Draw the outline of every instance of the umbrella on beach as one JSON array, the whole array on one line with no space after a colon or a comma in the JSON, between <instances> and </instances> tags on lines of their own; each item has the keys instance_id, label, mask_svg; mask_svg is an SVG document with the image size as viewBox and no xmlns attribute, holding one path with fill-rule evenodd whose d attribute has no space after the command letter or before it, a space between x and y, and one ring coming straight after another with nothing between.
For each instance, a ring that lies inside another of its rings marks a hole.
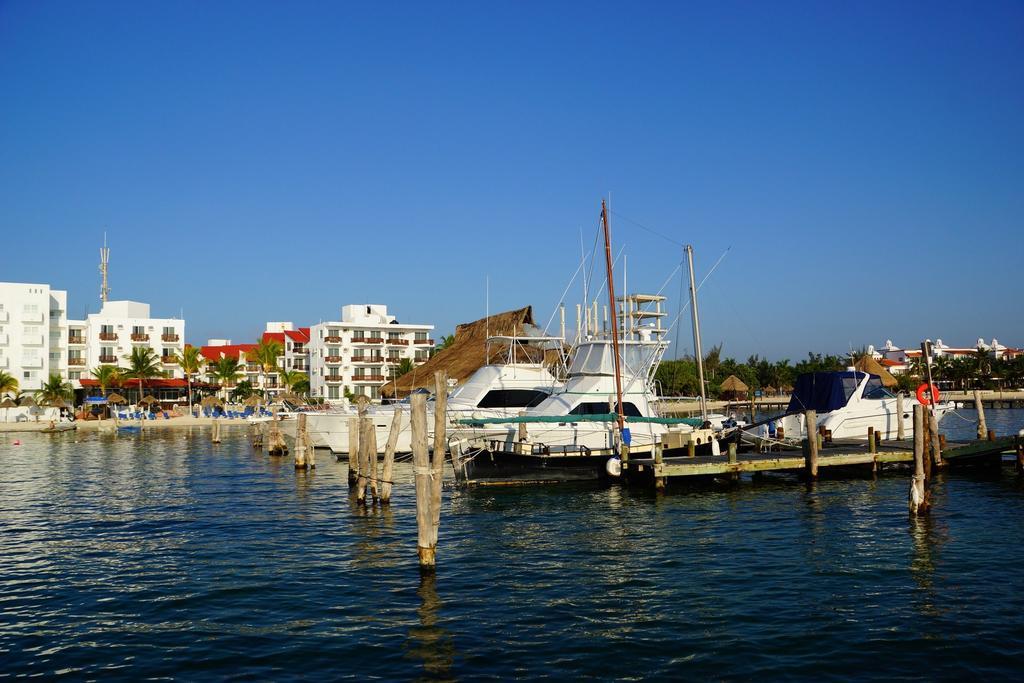
<instances>
[{"instance_id":1,"label":"umbrella on beach","mask_svg":"<svg viewBox=\"0 0 1024 683\"><path fill-rule=\"evenodd\" d=\"M0 408L5 408L5 422L7 422L9 418L9 409L18 406L15 402L8 397L0 403Z\"/></svg>"},{"instance_id":2,"label":"umbrella on beach","mask_svg":"<svg viewBox=\"0 0 1024 683\"><path fill-rule=\"evenodd\" d=\"M733 396L737 396L748 391L749 387L734 375L731 375L723 381L720 388L722 394L728 394Z\"/></svg>"},{"instance_id":3,"label":"umbrella on beach","mask_svg":"<svg viewBox=\"0 0 1024 683\"><path fill-rule=\"evenodd\" d=\"M160 402L156 398L151 395L147 395L140 399L140 403L145 403L150 404Z\"/></svg>"},{"instance_id":4,"label":"umbrella on beach","mask_svg":"<svg viewBox=\"0 0 1024 683\"><path fill-rule=\"evenodd\" d=\"M254 394L243 401L243 405L250 406L254 407L262 404L263 402L262 398Z\"/></svg>"},{"instance_id":5,"label":"umbrella on beach","mask_svg":"<svg viewBox=\"0 0 1024 683\"><path fill-rule=\"evenodd\" d=\"M125 398L116 392L111 394L107 398L107 402L110 404L122 404L126 402Z\"/></svg>"},{"instance_id":6,"label":"umbrella on beach","mask_svg":"<svg viewBox=\"0 0 1024 683\"><path fill-rule=\"evenodd\" d=\"M57 397L47 402L47 406L63 409L68 407L66 402L60 397Z\"/></svg>"},{"instance_id":7,"label":"umbrella on beach","mask_svg":"<svg viewBox=\"0 0 1024 683\"><path fill-rule=\"evenodd\" d=\"M280 394L276 398L281 401L297 401L301 400L299 396L295 394L290 392Z\"/></svg>"},{"instance_id":8,"label":"umbrella on beach","mask_svg":"<svg viewBox=\"0 0 1024 683\"><path fill-rule=\"evenodd\" d=\"M30 396L25 396L20 400L19 405L23 407L33 407L37 406L36 401Z\"/></svg>"}]
</instances>

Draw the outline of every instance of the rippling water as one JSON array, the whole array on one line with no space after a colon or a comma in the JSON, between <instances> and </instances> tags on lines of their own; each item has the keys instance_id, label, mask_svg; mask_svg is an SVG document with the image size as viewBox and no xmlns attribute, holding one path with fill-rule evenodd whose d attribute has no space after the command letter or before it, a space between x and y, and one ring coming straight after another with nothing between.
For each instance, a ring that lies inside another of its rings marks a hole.
<instances>
[{"instance_id":1,"label":"rippling water","mask_svg":"<svg viewBox=\"0 0 1024 683\"><path fill-rule=\"evenodd\" d=\"M227 431L225 443L211 447L207 430L136 435L0 435L0 676L33 674L77 678L333 678L686 677L701 678L1018 678L1024 668L1024 487L1008 468L999 475L941 474L935 484L933 514L916 522L908 517L906 475L819 482L810 490L786 477L769 477L735 487L685 488L660 497L645 491L591 487L553 487L445 493L437 578L421 580L416 565L414 503L409 466L399 465L395 501L388 511L356 509L349 496L343 466L320 452L315 473L295 473L289 460L273 460L249 448L242 432ZM1003 433L1024 426L1024 411L989 411L989 423ZM946 418L944 430L971 432L972 424Z\"/></svg>"}]
</instances>

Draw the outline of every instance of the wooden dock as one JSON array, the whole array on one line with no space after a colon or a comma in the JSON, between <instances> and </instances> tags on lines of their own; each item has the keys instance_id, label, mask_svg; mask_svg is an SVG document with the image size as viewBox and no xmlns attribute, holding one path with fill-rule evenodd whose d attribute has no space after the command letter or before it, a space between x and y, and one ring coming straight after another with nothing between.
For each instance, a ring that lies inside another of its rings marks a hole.
<instances>
[{"instance_id":1,"label":"wooden dock","mask_svg":"<svg viewBox=\"0 0 1024 683\"><path fill-rule=\"evenodd\" d=\"M717 456L665 457L659 464L654 457L631 457L624 467L623 477L632 482L650 483L660 479L670 482L674 479L698 477L735 476L744 473L780 472L785 473L804 473L807 466L807 456L798 449L775 452L756 452ZM822 447L817 456L818 469L860 467L877 472L886 465L914 463L914 446L912 441L885 441L872 453L866 443L836 443ZM966 442L949 442L941 457L950 466L993 463L1001 460L1004 452L1013 451L1024 443L1019 437L1010 436L989 440Z\"/></svg>"}]
</instances>

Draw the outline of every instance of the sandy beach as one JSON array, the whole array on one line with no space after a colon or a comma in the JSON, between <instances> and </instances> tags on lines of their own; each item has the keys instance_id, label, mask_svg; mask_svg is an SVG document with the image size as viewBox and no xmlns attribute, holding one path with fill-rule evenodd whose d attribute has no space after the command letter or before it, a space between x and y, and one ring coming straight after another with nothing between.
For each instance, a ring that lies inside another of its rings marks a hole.
<instances>
[{"instance_id":1,"label":"sandy beach","mask_svg":"<svg viewBox=\"0 0 1024 683\"><path fill-rule=\"evenodd\" d=\"M123 426L137 426L141 423L144 429L167 429L211 426L215 419L206 417L174 417L169 419L143 420L118 420L116 424ZM0 432L37 432L49 427L49 421L45 420L38 421L0 423ZM101 421L93 420L85 421L79 420L72 423L80 430L90 430L109 429L114 428L115 420L105 420ZM240 419L221 419L217 419L223 428L238 427L246 427L251 423ZM66 421L58 424L68 424Z\"/></svg>"}]
</instances>

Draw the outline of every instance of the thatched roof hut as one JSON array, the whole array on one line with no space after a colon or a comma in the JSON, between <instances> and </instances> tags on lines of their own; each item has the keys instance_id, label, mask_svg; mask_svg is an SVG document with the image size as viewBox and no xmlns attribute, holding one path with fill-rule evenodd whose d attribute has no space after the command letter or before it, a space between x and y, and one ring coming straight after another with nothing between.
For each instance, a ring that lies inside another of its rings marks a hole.
<instances>
[{"instance_id":1,"label":"thatched roof hut","mask_svg":"<svg viewBox=\"0 0 1024 683\"><path fill-rule=\"evenodd\" d=\"M853 364L856 370L870 374L878 375L884 387L892 387L897 386L898 382L881 364L869 355L865 355Z\"/></svg>"},{"instance_id":2,"label":"thatched roof hut","mask_svg":"<svg viewBox=\"0 0 1024 683\"><path fill-rule=\"evenodd\" d=\"M497 314L469 323L460 324L456 328L454 341L449 347L438 352L422 365L382 386L381 391L383 395L395 398L405 397L418 388L433 390L435 372L445 370L449 378L461 383L486 363L485 343L488 336L523 336L527 326L535 325L531 306Z\"/></svg>"},{"instance_id":3,"label":"thatched roof hut","mask_svg":"<svg viewBox=\"0 0 1024 683\"><path fill-rule=\"evenodd\" d=\"M724 380L720 386L720 393L724 396L734 398L738 398L746 393L750 388L735 375L731 375Z\"/></svg>"}]
</instances>

